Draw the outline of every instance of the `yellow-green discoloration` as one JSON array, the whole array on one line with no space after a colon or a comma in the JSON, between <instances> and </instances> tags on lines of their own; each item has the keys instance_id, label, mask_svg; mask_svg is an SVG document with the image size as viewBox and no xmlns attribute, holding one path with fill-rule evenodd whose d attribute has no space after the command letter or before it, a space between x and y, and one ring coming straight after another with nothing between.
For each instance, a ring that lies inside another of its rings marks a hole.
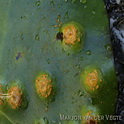
<instances>
[{"instance_id":1,"label":"yellow-green discoloration","mask_svg":"<svg viewBox=\"0 0 124 124\"><path fill-rule=\"evenodd\" d=\"M67 22L69 23L65 23L61 28L61 32L63 33L63 42L67 45L74 45L81 42L81 41L83 34L83 29L81 25L75 22Z\"/></svg>"},{"instance_id":2,"label":"yellow-green discoloration","mask_svg":"<svg viewBox=\"0 0 124 124\"><path fill-rule=\"evenodd\" d=\"M59 32L63 33L63 37L62 42L63 47L66 52L71 53L79 51L82 49L84 42L84 30L82 26L82 25L79 24L79 23L72 21L70 22L64 23L59 30Z\"/></svg>"},{"instance_id":3,"label":"yellow-green discoloration","mask_svg":"<svg viewBox=\"0 0 124 124\"><path fill-rule=\"evenodd\" d=\"M103 83L103 77L101 72L100 69L96 68L98 67L89 66L88 68L87 66L81 74L81 82L83 85L86 91L92 94L93 93L95 93L102 87Z\"/></svg>"},{"instance_id":4,"label":"yellow-green discoloration","mask_svg":"<svg viewBox=\"0 0 124 124\"><path fill-rule=\"evenodd\" d=\"M84 121L86 122L82 121L82 124L98 124L98 120L95 118L98 118L92 115L93 113L93 111L88 111L90 112L86 113L86 117L87 117L89 118Z\"/></svg>"},{"instance_id":5,"label":"yellow-green discoloration","mask_svg":"<svg viewBox=\"0 0 124 124\"><path fill-rule=\"evenodd\" d=\"M93 70L93 72L87 74L86 81L86 83L92 91L93 91L99 88L98 83L98 74L97 70Z\"/></svg>"},{"instance_id":6,"label":"yellow-green discoloration","mask_svg":"<svg viewBox=\"0 0 124 124\"><path fill-rule=\"evenodd\" d=\"M84 105L86 106L83 106L82 113L81 112L82 118L81 124L99 124L100 121L98 119L100 113L99 112L98 108L93 106L87 105L89 106Z\"/></svg>"}]
</instances>

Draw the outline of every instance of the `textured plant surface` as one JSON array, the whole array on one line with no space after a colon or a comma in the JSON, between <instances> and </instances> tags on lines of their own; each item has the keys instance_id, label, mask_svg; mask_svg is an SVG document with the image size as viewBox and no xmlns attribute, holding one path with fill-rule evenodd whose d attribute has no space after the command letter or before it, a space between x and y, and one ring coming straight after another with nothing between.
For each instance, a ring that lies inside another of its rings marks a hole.
<instances>
[{"instance_id":1,"label":"textured plant surface","mask_svg":"<svg viewBox=\"0 0 124 124\"><path fill-rule=\"evenodd\" d=\"M0 0L0 74L0 96L5 96L0 98L0 123L3 124L52 124L77 124L94 123L94 120L90 120L89 122L85 122L85 120L77 121L68 121L60 120L60 114L69 115L83 115L81 116L89 115L94 116L94 114L103 115L114 114L117 94L117 83L113 63L113 59L110 42L107 17L104 4L102 0L97 0L87 1L83 0L79 1L63 0L17 0ZM97 123L109 124L114 122L105 121L95 122ZM92 84L91 91L88 85L88 84ZM87 84L87 86L83 85Z\"/></svg>"}]
</instances>

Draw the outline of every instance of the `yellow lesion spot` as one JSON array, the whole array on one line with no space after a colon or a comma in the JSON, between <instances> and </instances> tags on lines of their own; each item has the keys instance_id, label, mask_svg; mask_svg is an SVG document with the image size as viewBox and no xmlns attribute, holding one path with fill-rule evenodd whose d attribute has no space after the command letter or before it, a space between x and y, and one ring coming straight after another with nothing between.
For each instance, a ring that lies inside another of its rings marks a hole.
<instances>
[{"instance_id":1,"label":"yellow lesion spot","mask_svg":"<svg viewBox=\"0 0 124 124\"><path fill-rule=\"evenodd\" d=\"M13 109L16 109L21 106L22 100L22 96L23 94L21 90L18 86L13 86L15 87L11 87L8 91L9 99L8 97L8 102Z\"/></svg>"},{"instance_id":2,"label":"yellow lesion spot","mask_svg":"<svg viewBox=\"0 0 124 124\"><path fill-rule=\"evenodd\" d=\"M63 39L65 43L65 44L69 45L73 45L77 42L80 42L81 41L79 37L77 38L78 33L77 35L78 31L77 28L73 25L70 25L66 26L63 30Z\"/></svg>"},{"instance_id":3,"label":"yellow lesion spot","mask_svg":"<svg viewBox=\"0 0 124 124\"><path fill-rule=\"evenodd\" d=\"M52 85L52 81L49 76L50 75L45 74L41 74L41 75L37 77L35 83L36 81L36 87L37 93L41 95L43 97L47 98L49 95L50 97L50 95L52 91L53 86Z\"/></svg>"},{"instance_id":4,"label":"yellow lesion spot","mask_svg":"<svg viewBox=\"0 0 124 124\"><path fill-rule=\"evenodd\" d=\"M4 101L3 103L2 93L3 95L2 86L2 85L0 85L0 106L3 105Z\"/></svg>"},{"instance_id":5,"label":"yellow lesion spot","mask_svg":"<svg viewBox=\"0 0 124 124\"><path fill-rule=\"evenodd\" d=\"M98 83L99 80L98 73L95 69L93 72L89 73L88 74L86 78L86 82L90 89L94 91L95 90L99 88Z\"/></svg>"},{"instance_id":6,"label":"yellow lesion spot","mask_svg":"<svg viewBox=\"0 0 124 124\"><path fill-rule=\"evenodd\" d=\"M90 112L86 113L86 116L91 116L92 112L93 111L88 111Z\"/></svg>"}]
</instances>

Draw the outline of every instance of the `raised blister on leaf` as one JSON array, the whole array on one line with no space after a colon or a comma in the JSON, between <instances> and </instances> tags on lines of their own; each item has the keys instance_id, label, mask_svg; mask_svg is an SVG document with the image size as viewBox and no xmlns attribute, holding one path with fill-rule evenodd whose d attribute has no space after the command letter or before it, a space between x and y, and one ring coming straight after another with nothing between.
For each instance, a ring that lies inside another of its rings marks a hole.
<instances>
[{"instance_id":1,"label":"raised blister on leaf","mask_svg":"<svg viewBox=\"0 0 124 124\"><path fill-rule=\"evenodd\" d=\"M21 90L18 86L13 86L15 87L11 87L8 91L9 99L8 97L8 102L10 106L14 109L15 109L21 106L22 100L22 96L23 94Z\"/></svg>"},{"instance_id":2,"label":"raised blister on leaf","mask_svg":"<svg viewBox=\"0 0 124 124\"><path fill-rule=\"evenodd\" d=\"M84 40L84 30L82 26L82 25L79 24L79 23L72 21L70 22L65 23L61 26L60 30L59 30L62 35L62 44L64 51L66 51L68 53L73 53L81 50L83 46Z\"/></svg>"},{"instance_id":3,"label":"raised blister on leaf","mask_svg":"<svg viewBox=\"0 0 124 124\"><path fill-rule=\"evenodd\" d=\"M84 67L86 68L82 71L81 76L81 85L82 83L84 88L88 93L93 94L98 93L98 92L101 88L102 87L104 82L103 81L103 76L101 71L98 67L94 66L87 66L89 67Z\"/></svg>"},{"instance_id":4,"label":"raised blister on leaf","mask_svg":"<svg viewBox=\"0 0 124 124\"><path fill-rule=\"evenodd\" d=\"M13 81L9 87L8 86L7 93L7 101L9 105L12 109L25 108L23 109L27 108L28 104L27 98L26 97L26 93L23 86L21 86L21 82L19 81L14 81L14 83Z\"/></svg>"},{"instance_id":5,"label":"raised blister on leaf","mask_svg":"<svg viewBox=\"0 0 124 124\"><path fill-rule=\"evenodd\" d=\"M81 124L99 124L100 121L99 120L100 112L99 114L99 109L96 107L88 105L86 106L85 104L82 109L82 114L81 112L82 118Z\"/></svg>"},{"instance_id":6,"label":"raised blister on leaf","mask_svg":"<svg viewBox=\"0 0 124 124\"><path fill-rule=\"evenodd\" d=\"M39 95L40 96L44 98L48 98L52 93L53 89L53 80L51 76L49 74L45 73L42 73L38 74L38 75L35 80L35 83L36 91Z\"/></svg>"}]
</instances>

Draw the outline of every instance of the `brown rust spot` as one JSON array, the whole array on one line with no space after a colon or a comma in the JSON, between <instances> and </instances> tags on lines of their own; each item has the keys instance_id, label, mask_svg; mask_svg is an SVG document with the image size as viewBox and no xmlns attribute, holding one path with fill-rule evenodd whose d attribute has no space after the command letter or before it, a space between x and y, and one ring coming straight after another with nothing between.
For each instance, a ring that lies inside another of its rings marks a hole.
<instances>
[{"instance_id":1,"label":"brown rust spot","mask_svg":"<svg viewBox=\"0 0 124 124\"><path fill-rule=\"evenodd\" d=\"M52 81L49 76L50 75L44 74L42 74L36 78L36 87L37 93L41 95L41 96L46 98L46 97L50 96L50 95L52 91Z\"/></svg>"},{"instance_id":2,"label":"brown rust spot","mask_svg":"<svg viewBox=\"0 0 124 124\"><path fill-rule=\"evenodd\" d=\"M66 27L63 29L63 37L65 44L69 45L73 45L78 41L79 42L80 42L80 38L79 37L77 41L77 36L78 31L74 25L70 25Z\"/></svg>"},{"instance_id":3,"label":"brown rust spot","mask_svg":"<svg viewBox=\"0 0 124 124\"><path fill-rule=\"evenodd\" d=\"M94 120L90 119L92 120L89 120L85 123L88 124L98 124L98 122Z\"/></svg>"},{"instance_id":4,"label":"brown rust spot","mask_svg":"<svg viewBox=\"0 0 124 124\"><path fill-rule=\"evenodd\" d=\"M95 119L96 116L93 116L92 113L94 112L90 111L85 115L89 117L89 119L87 119L85 124L98 124L98 121L96 120Z\"/></svg>"},{"instance_id":5,"label":"brown rust spot","mask_svg":"<svg viewBox=\"0 0 124 124\"><path fill-rule=\"evenodd\" d=\"M8 95L11 97L8 98L8 102L13 109L17 109L20 105L21 107L22 99L22 93L21 89L17 86L13 86L15 87L11 87L8 91Z\"/></svg>"},{"instance_id":6,"label":"brown rust spot","mask_svg":"<svg viewBox=\"0 0 124 124\"><path fill-rule=\"evenodd\" d=\"M88 74L86 78L86 82L87 84L90 88L90 89L94 91L94 90L99 88L98 84L98 80L99 76L98 78L98 73L95 69L94 71Z\"/></svg>"}]
</instances>

